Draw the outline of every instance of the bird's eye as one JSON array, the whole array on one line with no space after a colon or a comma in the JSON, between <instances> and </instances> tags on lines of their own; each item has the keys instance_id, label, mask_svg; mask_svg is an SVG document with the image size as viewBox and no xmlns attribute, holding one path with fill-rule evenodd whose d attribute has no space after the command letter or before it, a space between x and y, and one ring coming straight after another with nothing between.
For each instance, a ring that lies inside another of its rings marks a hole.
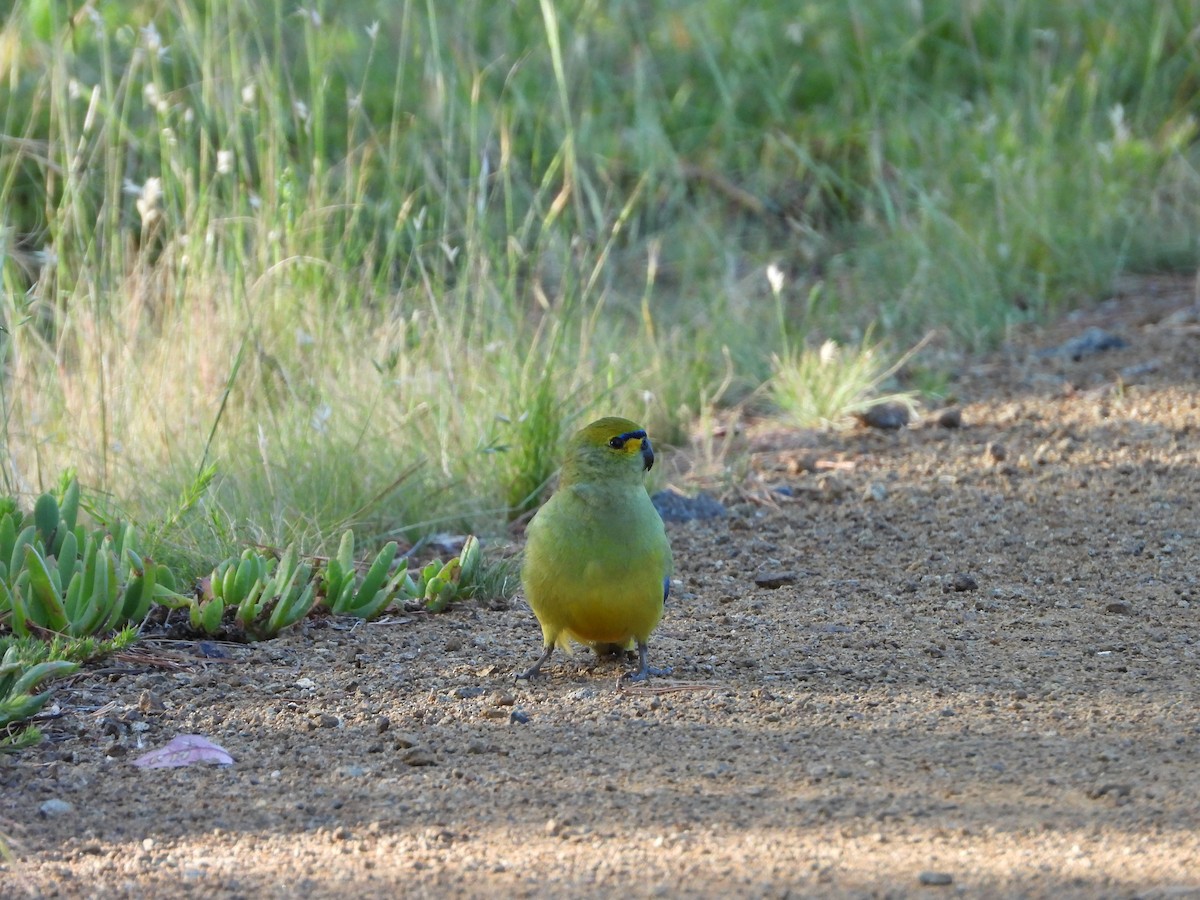
<instances>
[{"instance_id":1,"label":"bird's eye","mask_svg":"<svg viewBox=\"0 0 1200 900\"><path fill-rule=\"evenodd\" d=\"M611 439L607 444L612 448L618 450L623 449L626 440L620 436Z\"/></svg>"}]
</instances>

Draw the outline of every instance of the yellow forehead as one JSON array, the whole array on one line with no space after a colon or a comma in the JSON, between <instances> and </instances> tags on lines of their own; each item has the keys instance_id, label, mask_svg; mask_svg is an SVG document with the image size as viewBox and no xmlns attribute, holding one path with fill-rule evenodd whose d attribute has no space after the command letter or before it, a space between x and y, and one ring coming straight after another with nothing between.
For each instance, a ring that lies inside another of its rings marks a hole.
<instances>
[{"instance_id":1,"label":"yellow forehead","mask_svg":"<svg viewBox=\"0 0 1200 900\"><path fill-rule=\"evenodd\" d=\"M630 420L618 417L606 417L593 422L582 429L579 435L589 442L606 443L613 438L633 432L644 431L638 424Z\"/></svg>"}]
</instances>

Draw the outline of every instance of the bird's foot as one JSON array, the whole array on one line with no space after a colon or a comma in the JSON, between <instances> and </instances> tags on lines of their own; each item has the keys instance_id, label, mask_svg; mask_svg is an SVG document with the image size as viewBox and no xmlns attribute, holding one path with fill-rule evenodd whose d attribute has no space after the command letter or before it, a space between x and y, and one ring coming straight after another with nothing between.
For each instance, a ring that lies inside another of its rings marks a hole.
<instances>
[{"instance_id":1,"label":"bird's foot","mask_svg":"<svg viewBox=\"0 0 1200 900\"><path fill-rule=\"evenodd\" d=\"M674 668L669 666L661 668L649 666L644 667L625 673L621 676L621 680L627 680L631 682L646 682L649 676L653 676L658 677L671 675Z\"/></svg>"},{"instance_id":2,"label":"bird's foot","mask_svg":"<svg viewBox=\"0 0 1200 900\"><path fill-rule=\"evenodd\" d=\"M542 655L532 666L525 670L516 672L513 677L514 681L525 680L530 680L538 675L543 664L548 661L554 649L554 645L552 644L545 649Z\"/></svg>"},{"instance_id":3,"label":"bird's foot","mask_svg":"<svg viewBox=\"0 0 1200 900\"><path fill-rule=\"evenodd\" d=\"M649 666L647 660L647 644L639 639L637 647L638 657L640 665L638 669L632 672L625 673L620 679L635 682L645 682L650 675L659 676L671 675L673 671L673 667L658 668Z\"/></svg>"}]
</instances>

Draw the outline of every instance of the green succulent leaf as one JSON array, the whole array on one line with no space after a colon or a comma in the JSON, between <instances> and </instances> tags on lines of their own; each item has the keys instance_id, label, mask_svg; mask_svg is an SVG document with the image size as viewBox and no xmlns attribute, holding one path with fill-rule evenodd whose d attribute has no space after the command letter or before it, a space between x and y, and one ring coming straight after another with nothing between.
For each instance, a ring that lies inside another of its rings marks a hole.
<instances>
[{"instance_id":1,"label":"green succulent leaf","mask_svg":"<svg viewBox=\"0 0 1200 900\"><path fill-rule=\"evenodd\" d=\"M40 611L31 617L44 627L61 632L67 629L68 622L60 589L56 588L55 581L45 559L33 545L25 545L25 566L29 573L29 581L31 593L31 612L35 609Z\"/></svg>"},{"instance_id":2,"label":"green succulent leaf","mask_svg":"<svg viewBox=\"0 0 1200 900\"><path fill-rule=\"evenodd\" d=\"M372 603L387 579L393 561L398 551L398 545L394 541L388 543L379 553L368 570L357 592L360 600L365 599Z\"/></svg>"},{"instance_id":3,"label":"green succulent leaf","mask_svg":"<svg viewBox=\"0 0 1200 900\"><path fill-rule=\"evenodd\" d=\"M225 607L224 601L218 599L213 599L205 604L201 609L199 626L206 633L212 635L219 631L222 623Z\"/></svg>"},{"instance_id":4,"label":"green succulent leaf","mask_svg":"<svg viewBox=\"0 0 1200 900\"><path fill-rule=\"evenodd\" d=\"M55 537L60 521L60 514L58 500L50 493L44 493L38 497L34 507L34 523L39 537L44 547L53 547Z\"/></svg>"}]
</instances>

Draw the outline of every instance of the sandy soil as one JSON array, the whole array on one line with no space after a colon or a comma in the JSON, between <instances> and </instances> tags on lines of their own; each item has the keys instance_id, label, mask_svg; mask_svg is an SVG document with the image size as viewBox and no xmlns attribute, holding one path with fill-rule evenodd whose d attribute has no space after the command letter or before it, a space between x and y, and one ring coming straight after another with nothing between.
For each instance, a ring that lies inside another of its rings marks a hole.
<instances>
[{"instance_id":1,"label":"sandy soil","mask_svg":"<svg viewBox=\"0 0 1200 900\"><path fill-rule=\"evenodd\" d=\"M249 646L147 641L137 653L104 662L62 688L42 746L0 761L0 824L15 842L16 860L0 867L2 897L742 896L1200 897L1200 396L1200 313L1188 284L1152 283L1052 328L1019 336L1004 353L968 366L957 383L963 427L936 425L937 413L901 432L751 433L755 476L719 519L669 525L679 572L665 619L651 646L651 661L675 672L646 686L618 685L615 663L557 656L542 681L514 684L509 674L537 658L539 629L524 602L460 605L445 615L403 614L367 626L326 619L273 642ZM233 753L234 766L140 771L130 759L180 733L201 733ZM1081 354L1040 352L1085 335L1095 325L1128 345Z\"/></svg>"}]
</instances>

